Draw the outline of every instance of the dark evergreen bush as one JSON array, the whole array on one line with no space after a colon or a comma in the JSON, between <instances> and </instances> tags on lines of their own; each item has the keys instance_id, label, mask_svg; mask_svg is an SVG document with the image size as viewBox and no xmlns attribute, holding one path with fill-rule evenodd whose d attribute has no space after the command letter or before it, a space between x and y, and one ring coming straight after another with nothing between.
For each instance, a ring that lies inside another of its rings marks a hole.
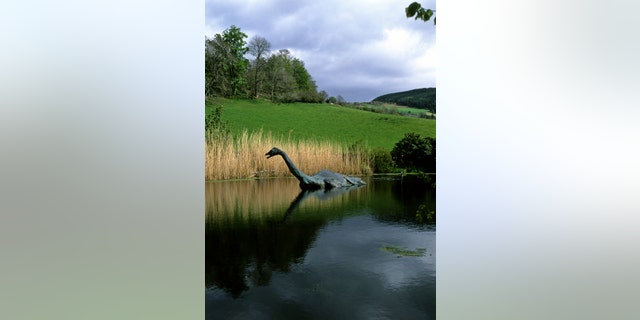
<instances>
[{"instance_id":1,"label":"dark evergreen bush","mask_svg":"<svg viewBox=\"0 0 640 320\"><path fill-rule=\"evenodd\" d=\"M435 164L436 154L436 150L435 139L428 137L422 137L418 134L412 132L404 135L406 136L397 143L396 143L391 153L392 158L396 166L410 170L432 173L436 172Z\"/></svg>"}]
</instances>

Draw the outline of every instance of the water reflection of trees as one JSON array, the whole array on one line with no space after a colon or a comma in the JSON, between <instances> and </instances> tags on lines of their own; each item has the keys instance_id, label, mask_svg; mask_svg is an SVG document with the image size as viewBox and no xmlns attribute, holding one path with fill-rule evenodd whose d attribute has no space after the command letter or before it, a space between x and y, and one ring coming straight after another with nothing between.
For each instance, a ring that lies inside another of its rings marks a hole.
<instances>
[{"instance_id":1,"label":"water reflection of trees","mask_svg":"<svg viewBox=\"0 0 640 320\"><path fill-rule=\"evenodd\" d=\"M333 189L326 193L322 190L312 191L301 191L296 183L281 182L254 182L227 184L219 190L207 189L207 202L205 243L206 247L205 262L205 281L207 287L215 286L224 290L236 299L251 286L259 286L269 284L273 271L288 272L291 266L302 261L318 232L332 216L326 212L340 212L344 210L334 210L336 206L341 207L350 201L340 201L340 196L351 189ZM289 206L283 205L283 194L289 197ZM302 205L303 211L296 215ZM292 194L297 194L291 202ZM207 185L208 189L217 186ZM338 201L325 201L331 198Z\"/></svg>"},{"instance_id":2,"label":"water reflection of trees","mask_svg":"<svg viewBox=\"0 0 640 320\"><path fill-rule=\"evenodd\" d=\"M402 178L398 177L381 177L376 179L385 183L373 183L369 191L372 195L368 205L376 208L376 210L372 210L374 216L379 220L387 222L400 223L404 223L415 225L433 224L435 221L431 221L424 219L418 219L416 215L419 211L436 211L435 189L434 184L435 176L431 177L406 176Z\"/></svg>"},{"instance_id":3,"label":"water reflection of trees","mask_svg":"<svg viewBox=\"0 0 640 320\"><path fill-rule=\"evenodd\" d=\"M396 178L378 182L374 180L364 187L352 189L333 189L329 191L301 191L296 179L275 179L271 180L212 183L206 184L206 231L205 278L206 286L221 288L236 298L251 287L268 285L274 272L288 272L292 266L302 261L321 229L331 220L341 219L350 214L371 214L378 220L398 223L423 224L416 221L416 210L421 204L435 211L435 193L428 182L412 177L406 177L401 180Z\"/></svg>"},{"instance_id":4,"label":"water reflection of trees","mask_svg":"<svg viewBox=\"0 0 640 320\"><path fill-rule=\"evenodd\" d=\"M399 201L404 204L404 212L405 218L415 222L416 214L421 206L423 206L422 210L431 211L435 211L435 175L427 175L423 176L407 176L393 184L391 190L392 195Z\"/></svg>"},{"instance_id":5,"label":"water reflection of trees","mask_svg":"<svg viewBox=\"0 0 640 320\"><path fill-rule=\"evenodd\" d=\"M219 225L208 225L205 236L206 246L206 258L205 262L207 287L214 285L225 290L235 298L248 288L247 279L255 286L265 285L269 283L272 271L288 271L291 265L300 262L313 241L318 231L323 224L320 220L315 222L300 224L284 223L248 224L231 226Z\"/></svg>"}]
</instances>

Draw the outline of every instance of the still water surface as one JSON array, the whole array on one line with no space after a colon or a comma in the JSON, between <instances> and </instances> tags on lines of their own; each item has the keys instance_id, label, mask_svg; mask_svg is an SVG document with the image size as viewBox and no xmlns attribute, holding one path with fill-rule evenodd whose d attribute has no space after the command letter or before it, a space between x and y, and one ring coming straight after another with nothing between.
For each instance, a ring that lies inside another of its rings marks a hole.
<instances>
[{"instance_id":1,"label":"still water surface","mask_svg":"<svg viewBox=\"0 0 640 320\"><path fill-rule=\"evenodd\" d=\"M206 296L206 319L435 319L435 282L436 278L435 225L415 215L421 205L420 212L435 210L435 190L421 180L406 177L402 179L367 179L367 186L346 190L302 192L296 179L276 179L244 181L210 182L206 184Z\"/></svg>"}]
</instances>

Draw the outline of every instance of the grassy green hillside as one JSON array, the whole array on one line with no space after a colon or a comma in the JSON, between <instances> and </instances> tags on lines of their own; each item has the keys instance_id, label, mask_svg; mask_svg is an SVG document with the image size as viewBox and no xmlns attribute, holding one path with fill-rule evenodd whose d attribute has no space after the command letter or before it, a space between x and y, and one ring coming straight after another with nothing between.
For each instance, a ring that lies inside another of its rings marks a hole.
<instances>
[{"instance_id":1,"label":"grassy green hillside","mask_svg":"<svg viewBox=\"0 0 640 320\"><path fill-rule=\"evenodd\" d=\"M388 103L376 101L371 103L357 103L349 104L346 106L353 108L367 111L390 114L398 114L406 116L411 116L418 117L422 116L426 118L427 117L432 115L435 116L435 114L427 110L398 105L394 103Z\"/></svg>"},{"instance_id":2,"label":"grassy green hillside","mask_svg":"<svg viewBox=\"0 0 640 320\"><path fill-rule=\"evenodd\" d=\"M429 110L434 114L436 111L436 88L423 88L406 91L387 94L378 97L373 100L374 101L393 103L400 105L416 108Z\"/></svg>"},{"instance_id":3,"label":"grassy green hillside","mask_svg":"<svg viewBox=\"0 0 640 320\"><path fill-rule=\"evenodd\" d=\"M245 129L271 131L275 136L290 137L297 139L305 139L328 140L350 145L359 141L372 148L383 147L389 150L408 132L415 132L423 136L435 137L435 120L422 119L386 114L381 114L326 104L297 103L285 104L275 104L260 100L245 100L216 99L206 102L206 113L212 111L216 103L224 105L223 120L228 120L231 131L236 134Z\"/></svg>"}]
</instances>

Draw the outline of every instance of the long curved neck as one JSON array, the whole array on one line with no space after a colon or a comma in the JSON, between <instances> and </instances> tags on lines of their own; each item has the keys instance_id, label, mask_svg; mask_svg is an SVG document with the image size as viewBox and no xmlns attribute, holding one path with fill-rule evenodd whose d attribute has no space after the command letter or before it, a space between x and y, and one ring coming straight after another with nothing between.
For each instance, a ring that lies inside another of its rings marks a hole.
<instances>
[{"instance_id":1,"label":"long curved neck","mask_svg":"<svg viewBox=\"0 0 640 320\"><path fill-rule=\"evenodd\" d=\"M279 154L281 155L290 171L301 183L308 184L310 183L312 179L308 176L299 170L284 151L283 151Z\"/></svg>"}]
</instances>

